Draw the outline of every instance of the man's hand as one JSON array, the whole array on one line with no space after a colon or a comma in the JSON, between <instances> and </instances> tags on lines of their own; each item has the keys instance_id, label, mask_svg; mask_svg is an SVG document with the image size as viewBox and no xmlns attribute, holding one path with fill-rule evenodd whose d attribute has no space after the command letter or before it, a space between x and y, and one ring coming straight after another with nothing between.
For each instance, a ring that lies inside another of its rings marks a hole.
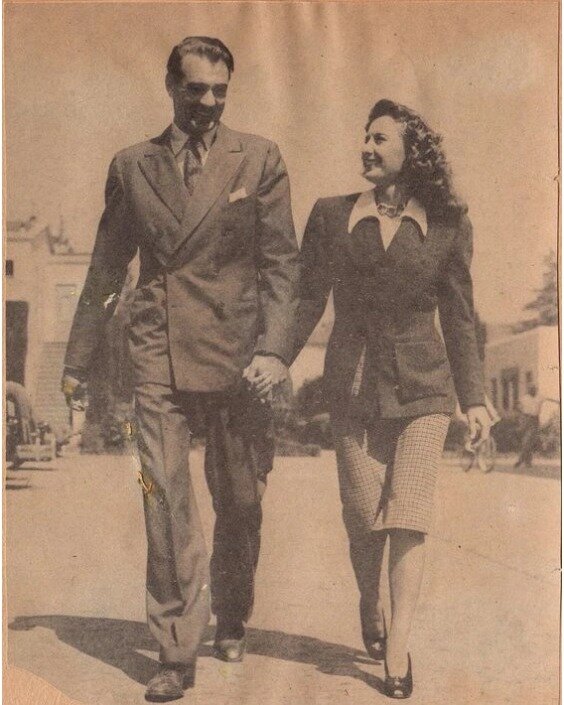
<instances>
[{"instance_id":1,"label":"man's hand","mask_svg":"<svg viewBox=\"0 0 564 705\"><path fill-rule=\"evenodd\" d=\"M253 358L250 364L243 372L243 376L261 399L265 401L271 399L273 389L288 378L288 370L285 364L278 358L274 356L256 354Z\"/></svg>"},{"instance_id":2,"label":"man's hand","mask_svg":"<svg viewBox=\"0 0 564 705\"><path fill-rule=\"evenodd\" d=\"M67 405L73 410L78 411L84 411L87 405L87 385L71 375L65 374L62 379L61 385L61 389L65 397Z\"/></svg>"},{"instance_id":3,"label":"man's hand","mask_svg":"<svg viewBox=\"0 0 564 705\"><path fill-rule=\"evenodd\" d=\"M478 441L482 441L489 437L490 431L492 424L492 419L485 406L473 406L468 408L466 413L470 434L470 440L473 445Z\"/></svg>"}]
</instances>

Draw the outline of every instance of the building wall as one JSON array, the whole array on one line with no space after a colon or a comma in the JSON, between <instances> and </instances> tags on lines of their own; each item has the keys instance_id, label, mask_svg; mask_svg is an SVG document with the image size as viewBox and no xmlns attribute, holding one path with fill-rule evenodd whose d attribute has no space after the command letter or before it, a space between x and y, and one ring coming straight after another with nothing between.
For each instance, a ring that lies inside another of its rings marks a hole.
<instances>
[{"instance_id":1,"label":"building wall","mask_svg":"<svg viewBox=\"0 0 564 705\"><path fill-rule=\"evenodd\" d=\"M39 236L34 239L23 239L15 241L8 241L6 249L6 260L11 260L13 264L13 276L6 276L6 301L23 301L28 303L27 338L27 351L25 369L25 385L33 400L38 362L44 337L45 323L45 304L44 300L45 284L45 260L48 255L48 247L43 237Z\"/></svg>"},{"instance_id":2,"label":"building wall","mask_svg":"<svg viewBox=\"0 0 564 705\"><path fill-rule=\"evenodd\" d=\"M512 413L519 399L526 391L529 384L534 384L538 389L541 396L559 399L558 327L540 327L486 344L485 369L486 389L499 412L503 414Z\"/></svg>"},{"instance_id":3,"label":"building wall","mask_svg":"<svg viewBox=\"0 0 564 705\"><path fill-rule=\"evenodd\" d=\"M5 258L12 262L13 274L5 278L5 293L7 301L25 301L28 305L27 338L27 349L25 369L25 385L33 405L41 382L39 375L44 366L45 344L66 342L76 306L88 269L90 255L56 255L50 251L46 230L27 237L19 235L7 238Z\"/></svg>"},{"instance_id":4,"label":"building wall","mask_svg":"<svg viewBox=\"0 0 564 705\"><path fill-rule=\"evenodd\" d=\"M86 255L64 255L62 256L53 256L49 262L46 271L45 308L45 342L67 342L73 317L86 276L90 257Z\"/></svg>"}]
</instances>

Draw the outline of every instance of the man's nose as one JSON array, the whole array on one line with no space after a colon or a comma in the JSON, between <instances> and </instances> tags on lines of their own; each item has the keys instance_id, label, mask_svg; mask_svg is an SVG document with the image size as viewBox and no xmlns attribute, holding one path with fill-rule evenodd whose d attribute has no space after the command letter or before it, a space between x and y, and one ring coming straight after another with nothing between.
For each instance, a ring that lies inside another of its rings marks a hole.
<instances>
[{"instance_id":1,"label":"man's nose","mask_svg":"<svg viewBox=\"0 0 564 705\"><path fill-rule=\"evenodd\" d=\"M201 104L207 107L214 107L216 103L215 97L211 89L210 89L201 97L200 102Z\"/></svg>"}]
</instances>

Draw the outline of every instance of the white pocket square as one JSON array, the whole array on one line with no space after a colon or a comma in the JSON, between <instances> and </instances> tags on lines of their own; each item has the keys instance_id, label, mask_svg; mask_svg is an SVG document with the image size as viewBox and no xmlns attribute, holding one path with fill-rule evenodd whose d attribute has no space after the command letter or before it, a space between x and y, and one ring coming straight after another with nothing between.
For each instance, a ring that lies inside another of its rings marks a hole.
<instances>
[{"instance_id":1,"label":"white pocket square","mask_svg":"<svg viewBox=\"0 0 564 705\"><path fill-rule=\"evenodd\" d=\"M232 203L236 201L244 198L247 197L247 193L245 188L243 187L229 194L229 203Z\"/></svg>"}]
</instances>

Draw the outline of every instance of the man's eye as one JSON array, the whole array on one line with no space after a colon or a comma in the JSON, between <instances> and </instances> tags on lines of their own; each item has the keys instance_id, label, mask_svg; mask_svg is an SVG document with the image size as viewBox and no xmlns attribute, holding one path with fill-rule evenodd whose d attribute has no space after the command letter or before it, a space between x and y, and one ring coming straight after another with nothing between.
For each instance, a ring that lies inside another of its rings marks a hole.
<instances>
[{"instance_id":1,"label":"man's eye","mask_svg":"<svg viewBox=\"0 0 564 705\"><path fill-rule=\"evenodd\" d=\"M205 93L206 91L206 86L204 86L196 84L188 84L185 88L185 92L192 95L200 95Z\"/></svg>"}]
</instances>

